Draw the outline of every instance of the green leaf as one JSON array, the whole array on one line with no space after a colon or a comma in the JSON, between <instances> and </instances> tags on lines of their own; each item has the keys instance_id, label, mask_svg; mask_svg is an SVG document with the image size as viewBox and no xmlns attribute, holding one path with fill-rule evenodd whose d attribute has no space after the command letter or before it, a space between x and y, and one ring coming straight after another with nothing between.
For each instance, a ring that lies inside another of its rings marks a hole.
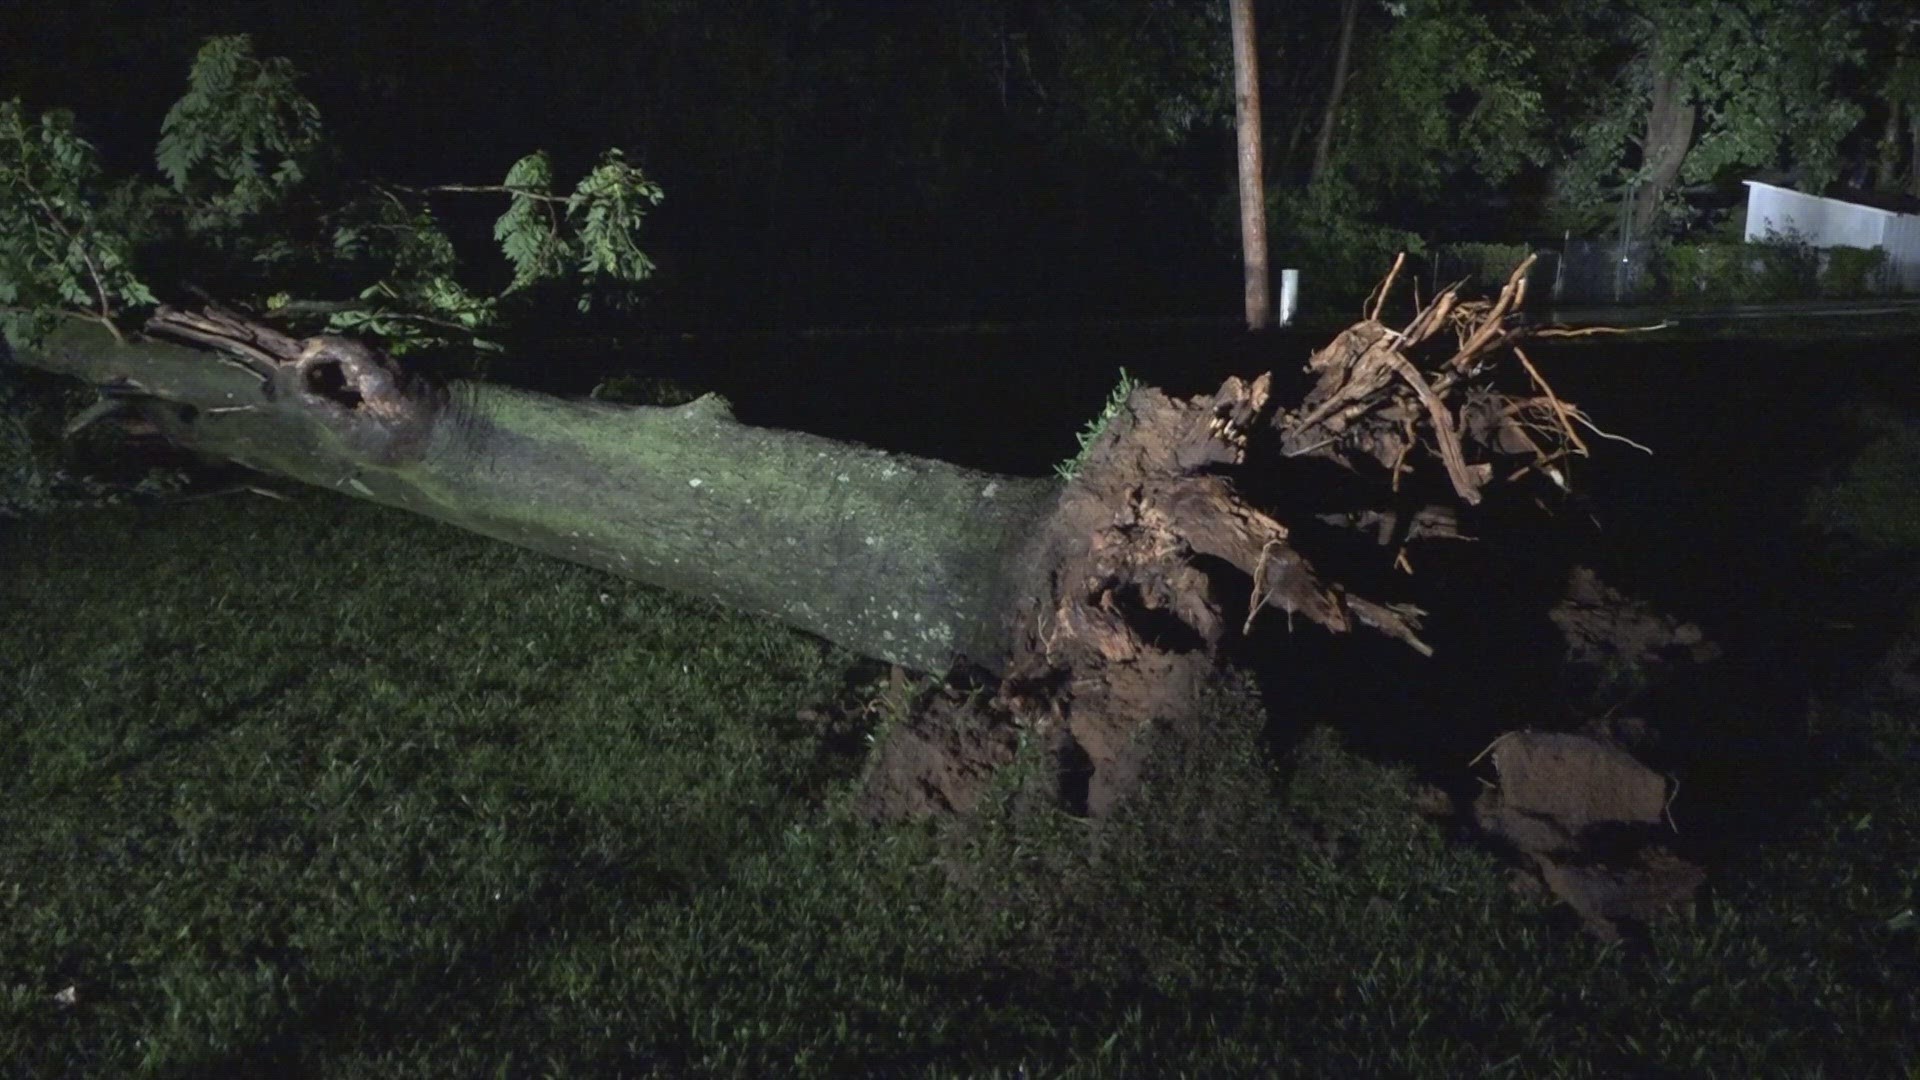
<instances>
[{"instance_id":1,"label":"green leaf","mask_svg":"<svg viewBox=\"0 0 1920 1080\"><path fill-rule=\"evenodd\" d=\"M198 205L189 222L194 229L230 228L279 200L306 176L301 162L317 148L321 137L318 109L296 90L297 72L282 58L255 59L250 38L244 34L210 39L194 60L187 91L165 115L155 161L174 189Z\"/></svg>"}]
</instances>

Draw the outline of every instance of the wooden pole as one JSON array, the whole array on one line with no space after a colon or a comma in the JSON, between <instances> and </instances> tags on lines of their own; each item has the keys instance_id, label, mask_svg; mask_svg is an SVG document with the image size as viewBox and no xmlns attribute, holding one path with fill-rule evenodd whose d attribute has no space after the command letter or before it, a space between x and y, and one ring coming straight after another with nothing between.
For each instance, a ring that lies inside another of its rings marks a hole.
<instances>
[{"instance_id":1,"label":"wooden pole","mask_svg":"<svg viewBox=\"0 0 1920 1080\"><path fill-rule=\"evenodd\" d=\"M1235 70L1236 125L1238 140L1238 169L1245 290L1245 312L1248 329L1257 330L1269 327L1272 313L1266 231L1258 71L1253 0L1229 0Z\"/></svg>"}]
</instances>

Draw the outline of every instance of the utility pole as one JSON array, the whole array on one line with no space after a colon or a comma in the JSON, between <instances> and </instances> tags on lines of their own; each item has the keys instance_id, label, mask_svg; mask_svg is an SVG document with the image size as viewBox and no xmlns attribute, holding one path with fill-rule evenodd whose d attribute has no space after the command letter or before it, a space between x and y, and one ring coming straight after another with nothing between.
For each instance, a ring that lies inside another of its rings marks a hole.
<instances>
[{"instance_id":1,"label":"utility pole","mask_svg":"<svg viewBox=\"0 0 1920 1080\"><path fill-rule=\"evenodd\" d=\"M1258 69L1253 0L1229 0L1235 72L1236 125L1238 146L1238 174L1245 288L1245 314L1249 331L1268 328L1272 315L1266 230Z\"/></svg>"}]
</instances>

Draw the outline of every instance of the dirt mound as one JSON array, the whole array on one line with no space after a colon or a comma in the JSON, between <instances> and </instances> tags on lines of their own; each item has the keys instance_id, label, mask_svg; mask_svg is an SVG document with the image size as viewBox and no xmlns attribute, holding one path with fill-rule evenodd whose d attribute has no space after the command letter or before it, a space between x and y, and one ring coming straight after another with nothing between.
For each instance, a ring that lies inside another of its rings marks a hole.
<instances>
[{"instance_id":1,"label":"dirt mound","mask_svg":"<svg viewBox=\"0 0 1920 1080\"><path fill-rule=\"evenodd\" d=\"M968 814L975 806L998 771L1013 762L1019 749L1019 728L1008 719L986 715L963 699L942 691L877 742L855 807L863 817L876 821L901 821Z\"/></svg>"}]
</instances>

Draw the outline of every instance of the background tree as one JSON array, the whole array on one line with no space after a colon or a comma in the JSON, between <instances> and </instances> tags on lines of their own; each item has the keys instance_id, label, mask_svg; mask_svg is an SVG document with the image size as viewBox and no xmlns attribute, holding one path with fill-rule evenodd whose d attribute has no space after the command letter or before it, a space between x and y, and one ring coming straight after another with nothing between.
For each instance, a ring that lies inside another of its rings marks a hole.
<instances>
[{"instance_id":1,"label":"background tree","mask_svg":"<svg viewBox=\"0 0 1920 1080\"><path fill-rule=\"evenodd\" d=\"M845 323L1153 310L1237 314L1238 255L1228 5L1177 0L964 0L938 5L885 5L846 0L672 0L620 6L451 0L428 11L355 0L320 8L261 8L234 0L192 0L159 29L102 0L24 8L8 28L21 45L0 72L0 97L18 94L31 114L67 102L65 69L45 58L86 53L106 74L75 89L84 115L108 120L89 130L109 179L142 167L166 103L137 89L165 79L210 28L247 24L266 49L295 56L312 75L302 86L371 173L420 190L499 171L529 146L545 146L555 173L575 177L595 167L603 140L648 153L628 160L675 195L648 223L648 250L662 267L644 296L644 321L684 326ZM1369 286L1383 258L1422 239L1516 238L1544 231L1543 192L1555 188L1553 228L1617 225L1621 198L1645 161L1651 42L1705 40L1679 49L1695 108L1661 116L1698 115L1689 170L1803 166L1863 147L1810 136L1758 146L1738 116L1805 133L1852 83L1800 78L1835 38L1771 29L1780 18L1818 30L1840 1L1708 0L1595 8L1559 0L1362 0L1296 4L1256 0L1270 235L1276 260L1313 267L1308 297ZM432 208L443 233L461 246L483 241L497 209L435 197ZM1721 28L1692 37L1686 10ZM1884 131L1890 106L1873 101L1874 132Z\"/></svg>"},{"instance_id":2,"label":"background tree","mask_svg":"<svg viewBox=\"0 0 1920 1080\"><path fill-rule=\"evenodd\" d=\"M1344 43L1320 44L1318 70L1331 74L1316 98L1291 100L1297 113L1310 101L1319 133L1308 161L1297 146L1278 151L1293 158L1294 168L1280 170L1273 192L1278 232L1289 240L1293 258L1316 268L1316 285L1342 292L1362 292L1371 282L1371 269L1400 250L1419 250L1438 217L1465 231L1498 227L1493 216L1469 208L1500 205L1503 187L1547 158L1545 108L1526 9L1476 4L1470 0L1411 0L1407 3L1338 5L1336 22L1321 27ZM1288 39L1297 52L1314 46ZM1302 111L1293 124L1300 131L1307 118Z\"/></svg>"},{"instance_id":3,"label":"background tree","mask_svg":"<svg viewBox=\"0 0 1920 1080\"><path fill-rule=\"evenodd\" d=\"M1576 227L1599 228L1624 198L1627 230L1635 237L1651 236L1663 224L1685 224L1671 217L1679 185L1708 182L1739 169L1789 169L1806 189L1819 190L1839 174L1842 142L1861 117L1860 107L1840 92L1841 77L1859 58L1855 35L1844 11L1837 6L1785 0L1638 0L1617 6L1581 7L1578 34L1605 44L1614 61L1609 80L1573 133L1568 160L1556 179L1557 203L1564 221Z\"/></svg>"},{"instance_id":4,"label":"background tree","mask_svg":"<svg viewBox=\"0 0 1920 1080\"><path fill-rule=\"evenodd\" d=\"M1335 130L1341 117L1341 105L1351 78L1352 45L1361 4L1359 0L1340 0L1339 34L1323 112L1308 178L1309 184L1320 179L1332 164L1332 150Z\"/></svg>"},{"instance_id":5,"label":"background tree","mask_svg":"<svg viewBox=\"0 0 1920 1080\"><path fill-rule=\"evenodd\" d=\"M1904 4L1868 0L1853 7L1853 13L1860 30L1869 122L1877 121L1880 133L1871 153L1872 187L1884 193L1902 192L1920 198L1920 15Z\"/></svg>"},{"instance_id":6,"label":"background tree","mask_svg":"<svg viewBox=\"0 0 1920 1080\"><path fill-rule=\"evenodd\" d=\"M1540 69L1547 59L1531 44L1530 21L1505 6L1486 9L1468 0L1410 0L1388 8L1388 21L1370 31L1357 68L1350 102L1339 116L1325 162L1367 190L1434 201L1445 200L1465 178L1483 189L1498 189L1525 168L1543 163L1547 155Z\"/></svg>"}]
</instances>

